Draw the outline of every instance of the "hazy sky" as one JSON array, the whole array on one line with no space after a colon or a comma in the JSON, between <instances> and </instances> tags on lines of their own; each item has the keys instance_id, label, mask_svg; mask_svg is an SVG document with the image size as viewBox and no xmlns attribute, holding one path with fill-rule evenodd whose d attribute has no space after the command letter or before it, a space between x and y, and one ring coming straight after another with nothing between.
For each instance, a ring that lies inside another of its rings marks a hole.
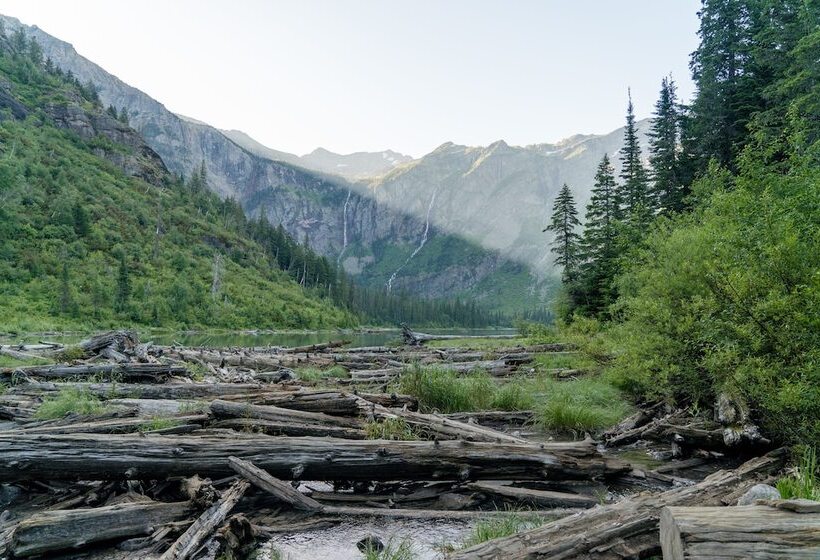
<instances>
[{"instance_id":1,"label":"hazy sky","mask_svg":"<svg viewBox=\"0 0 820 560\"><path fill-rule=\"evenodd\" d=\"M627 87L631 86L638 117L650 116L663 74L672 73L684 99L692 94L687 57L696 45L698 0L303 0L279 1L251 0L0 0L0 13L16 17L73 44L80 53L175 111L219 127L241 129L270 147L302 154L318 146L342 153L390 148L419 157L447 140L470 145L485 145L500 138L517 145L557 140L575 133L607 132L623 124Z\"/></svg>"}]
</instances>

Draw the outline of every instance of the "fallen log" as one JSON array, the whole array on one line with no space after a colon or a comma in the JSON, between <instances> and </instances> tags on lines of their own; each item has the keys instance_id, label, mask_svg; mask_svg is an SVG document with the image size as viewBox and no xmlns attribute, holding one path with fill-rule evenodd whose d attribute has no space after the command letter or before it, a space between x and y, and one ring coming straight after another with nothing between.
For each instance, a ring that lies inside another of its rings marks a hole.
<instances>
[{"instance_id":1,"label":"fallen log","mask_svg":"<svg viewBox=\"0 0 820 560\"><path fill-rule=\"evenodd\" d=\"M589 496L554 491L536 490L489 482L478 482L468 484L466 488L487 494L511 499L523 504L548 507L585 508L593 507L599 504L599 500Z\"/></svg>"},{"instance_id":2,"label":"fallen log","mask_svg":"<svg viewBox=\"0 0 820 560\"><path fill-rule=\"evenodd\" d=\"M160 560L187 560L214 531L219 526L223 523L226 517L243 496L250 484L246 481L241 480L234 483L222 496L219 501L205 511L177 540L161 557Z\"/></svg>"},{"instance_id":3,"label":"fallen log","mask_svg":"<svg viewBox=\"0 0 820 560\"><path fill-rule=\"evenodd\" d=\"M710 560L718 558L722 560L771 559L807 560L820 558L820 513L797 513L765 506L739 506L730 508L710 507L668 507L663 509L660 521L660 540L664 560Z\"/></svg>"},{"instance_id":4,"label":"fallen log","mask_svg":"<svg viewBox=\"0 0 820 560\"><path fill-rule=\"evenodd\" d=\"M321 513L326 516L340 516L344 517L357 516L431 520L440 519L478 519L512 517L519 517L523 514L519 511L507 510L439 510L417 509L397 509L373 507L339 506L325 506ZM526 515L551 518L563 517L577 513L579 509L555 508L557 509L527 511Z\"/></svg>"},{"instance_id":5,"label":"fallen log","mask_svg":"<svg viewBox=\"0 0 820 560\"><path fill-rule=\"evenodd\" d=\"M311 424L323 427L330 427L361 428L363 424L357 419L334 416L316 412L309 412L264 405L255 405L247 403L239 403L222 400L215 400L210 403L210 411L216 418L235 418L256 419L280 422L291 422L305 424Z\"/></svg>"},{"instance_id":6,"label":"fallen log","mask_svg":"<svg viewBox=\"0 0 820 560\"><path fill-rule=\"evenodd\" d=\"M433 414L427 414L395 409L389 409L376 405L373 409L373 417L383 420L400 418L417 431L425 432L428 436L446 439L462 439L470 441L520 443L518 444L528 443L525 439L511 435L475 424L466 423Z\"/></svg>"},{"instance_id":7,"label":"fallen log","mask_svg":"<svg viewBox=\"0 0 820 560\"><path fill-rule=\"evenodd\" d=\"M298 509L315 512L322 510L323 506L311 498L300 493L290 485L279 480L247 461L231 456L228 461L231 468L255 486L269 493L282 501Z\"/></svg>"},{"instance_id":8,"label":"fallen log","mask_svg":"<svg viewBox=\"0 0 820 560\"><path fill-rule=\"evenodd\" d=\"M185 367L172 365L135 363L123 363L119 364L99 364L72 366L66 365L28 366L14 368L14 372L23 374L27 376L46 378L66 378L86 376L107 375L129 380L142 380L161 381L170 376L186 375L187 371Z\"/></svg>"},{"instance_id":9,"label":"fallen log","mask_svg":"<svg viewBox=\"0 0 820 560\"><path fill-rule=\"evenodd\" d=\"M56 383L46 382L42 383L28 383L17 385L8 390L11 394L37 394L45 392L57 392L65 388L72 388L88 392L103 399L116 398L134 398L171 400L198 399L228 395L241 395L264 392L267 386L260 384L204 383L169 383L157 384L60 382Z\"/></svg>"},{"instance_id":10,"label":"fallen log","mask_svg":"<svg viewBox=\"0 0 820 560\"><path fill-rule=\"evenodd\" d=\"M107 420L66 424L29 427L23 427L19 430L8 431L10 433L43 434L95 433L102 434L116 434L150 430L151 420L143 417L135 418L120 418ZM166 417L161 419L177 425L190 424L202 424L209 418L205 415L185 415Z\"/></svg>"},{"instance_id":11,"label":"fallen log","mask_svg":"<svg viewBox=\"0 0 820 560\"><path fill-rule=\"evenodd\" d=\"M262 433L274 436L303 437L326 437L348 439L366 439L366 432L362 429L323 425L312 423L303 423L296 421L280 421L249 418L231 418L214 422L210 426L217 429L226 428L248 433Z\"/></svg>"},{"instance_id":12,"label":"fallen log","mask_svg":"<svg viewBox=\"0 0 820 560\"><path fill-rule=\"evenodd\" d=\"M215 480L233 474L227 458L233 456L250 461L279 479L375 481L380 480L510 480L575 479L615 475L626 471L629 467L619 460L603 456L591 441L533 444L409 441L349 440L260 436L232 433L230 437L181 435L147 436L82 434L50 435L4 434L0 431L0 483L27 480L80 480L163 479L170 476L206 476Z\"/></svg>"},{"instance_id":13,"label":"fallen log","mask_svg":"<svg viewBox=\"0 0 820 560\"><path fill-rule=\"evenodd\" d=\"M405 344L412 346L419 346L429 341L436 340L471 339L484 339L488 338L497 339L514 339L519 337L519 335L503 335L499 334L491 335L457 335L429 334L412 331L406 324L402 324L402 334Z\"/></svg>"},{"instance_id":14,"label":"fallen log","mask_svg":"<svg viewBox=\"0 0 820 560\"><path fill-rule=\"evenodd\" d=\"M324 343L286 348L281 349L282 353L302 353L321 352L333 348L337 348L349 343L349 341L343 340L337 340Z\"/></svg>"},{"instance_id":15,"label":"fallen log","mask_svg":"<svg viewBox=\"0 0 820 560\"><path fill-rule=\"evenodd\" d=\"M153 502L139 502L92 508L47 511L35 514L18 524L13 533L10 548L15 557L25 557L45 554L63 550L71 550L94 543L116 539L122 539L134 536L151 534L155 528L166 523L186 518L191 512L190 502L163 503Z\"/></svg>"},{"instance_id":16,"label":"fallen log","mask_svg":"<svg viewBox=\"0 0 820 560\"><path fill-rule=\"evenodd\" d=\"M764 479L783 468L786 452L782 449L764 456L750 460L735 470L716 472L697 484L660 493L644 493L614 504L593 508L569 517L508 537L489 541L454 554L450 560L485 560L502 558L510 560L549 558L553 560L612 560L644 558L660 552L658 526L661 510L666 506L723 505L736 501L738 495L760 480Z\"/></svg>"}]
</instances>

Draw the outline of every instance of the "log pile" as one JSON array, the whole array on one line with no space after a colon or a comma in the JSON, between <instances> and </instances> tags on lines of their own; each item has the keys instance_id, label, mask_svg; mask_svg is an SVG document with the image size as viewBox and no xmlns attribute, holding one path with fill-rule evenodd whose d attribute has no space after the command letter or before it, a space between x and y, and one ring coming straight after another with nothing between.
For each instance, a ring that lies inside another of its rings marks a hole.
<instances>
[{"instance_id":1,"label":"log pile","mask_svg":"<svg viewBox=\"0 0 820 560\"><path fill-rule=\"evenodd\" d=\"M415 363L434 364L461 374L481 369L504 376L532 361L533 351L518 346L489 352L413 347L343 348L343 341L290 348L188 348L141 343L133 331L117 331L96 336L72 347L44 344L2 348L54 361L67 356L68 362L0 369L9 388L0 398L0 417L9 421L0 432L0 489L19 489L21 500L0 503L0 557L20 558L54 556L80 550L92 552L114 546L130 558L212 558L220 551L238 554L258 539L309 515L314 523L336 523L359 515L402 519L471 518L514 515L503 508L509 504L539 508L538 515L565 516L598 502L594 495L539 488L546 481L610 480L627 474L629 465L601 453L593 441L534 443L506 431L507 426L526 421L532 415L511 413L509 424L492 414L463 419L419 412L414 397L377 390ZM37 417L42 402L67 394L80 394L99 402L103 411L48 419ZM351 372L336 388L316 388L300 381L298 368L340 366ZM414 431L417 441L367 440L368 426L382 422L401 422ZM311 480L335 484L337 491L310 492Z\"/></svg>"},{"instance_id":2,"label":"log pile","mask_svg":"<svg viewBox=\"0 0 820 560\"><path fill-rule=\"evenodd\" d=\"M46 557L116 548L123 558L201 559L246 554L258 539L302 525L336 523L359 515L407 519L472 518L514 515L507 506L535 508L534 514L557 520L525 536L494 541L458 558L627 558L626 550L656 551L658 515L663 506L717 505L780 467L783 458L772 454L735 470L718 473L697 484L678 477L678 468L701 465L706 459L690 458L644 473L600 449L595 441L533 442L513 431L532 421L533 412L484 412L443 415L420 412L414 397L383 391L412 363L432 364L461 374L479 369L506 376L532 361L534 353L571 351L566 345L500 348L490 351L422 347L429 338L411 331L416 342L404 347L345 348L343 341L290 348L189 348L142 343L131 331L116 331L91 338L72 348L40 343L10 350L47 358L71 356L70 362L0 369L8 388L0 403L0 511L0 558ZM675 442L670 430L704 447L719 448L723 425L703 426L660 406L639 413L606 435L610 445L654 437ZM70 392L100 401L103 411L46 419L37 416L42 403ZM301 366L346 368L350 376L318 388L299 379ZM600 506L600 489L611 485L646 488L674 488ZM414 441L367 439L379 423L397 423L413 431Z\"/></svg>"}]
</instances>

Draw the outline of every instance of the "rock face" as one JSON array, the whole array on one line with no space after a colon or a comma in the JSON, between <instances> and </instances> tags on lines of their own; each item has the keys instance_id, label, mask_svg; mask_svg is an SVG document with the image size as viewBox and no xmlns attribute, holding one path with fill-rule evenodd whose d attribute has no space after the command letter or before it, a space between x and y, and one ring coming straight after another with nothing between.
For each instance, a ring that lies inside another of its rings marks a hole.
<instances>
[{"instance_id":1,"label":"rock face","mask_svg":"<svg viewBox=\"0 0 820 560\"><path fill-rule=\"evenodd\" d=\"M502 279L493 278L499 270L510 271L506 260L496 253L480 250L470 244L453 239L430 222L396 208L379 204L376 200L353 190L343 179L326 177L289 164L259 156L244 148L213 127L172 113L156 100L128 85L77 53L72 46L49 35L37 28L24 26L16 19L0 16L8 32L20 27L39 42L46 57L59 67L74 74L81 82L93 82L104 105L127 108L131 125L174 173L189 176L204 163L210 187L222 196L236 198L250 216L264 211L272 223L281 223L294 238L307 241L314 249L343 263L350 272L357 273L367 283L435 296L470 295L489 299ZM111 123L88 123L69 113L55 115L79 133ZM449 253L439 252L422 267L420 258L431 248L444 246L454 248ZM461 272L466 264L485 273L468 275ZM312 159L326 163L326 154L314 154ZM528 271L513 272L528 277ZM424 250L413 254L421 245Z\"/></svg>"},{"instance_id":2,"label":"rock face","mask_svg":"<svg viewBox=\"0 0 820 560\"><path fill-rule=\"evenodd\" d=\"M551 237L541 232L548 221L555 197L565 182L571 187L582 219L589 198L596 167L606 152L617 165L617 153L623 142L623 128L602 136L575 136L559 143L517 147L498 141L486 147L471 147L446 143L420 159L397 167L380 178L356 183L356 189L373 197L382 205L403 209L423 218L432 203L438 209L431 217L432 223L443 231L461 236L486 248L498 251L519 262L524 263L543 276L553 274L552 256L546 249ZM645 137L650 121L645 120L638 123L646 154Z\"/></svg>"}]
</instances>

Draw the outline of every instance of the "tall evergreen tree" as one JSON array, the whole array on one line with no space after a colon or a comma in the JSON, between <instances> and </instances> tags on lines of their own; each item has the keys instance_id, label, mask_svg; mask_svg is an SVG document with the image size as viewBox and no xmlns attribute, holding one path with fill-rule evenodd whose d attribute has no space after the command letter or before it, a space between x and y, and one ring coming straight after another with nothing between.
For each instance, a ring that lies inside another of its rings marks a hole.
<instances>
[{"instance_id":1,"label":"tall evergreen tree","mask_svg":"<svg viewBox=\"0 0 820 560\"><path fill-rule=\"evenodd\" d=\"M606 153L598 167L595 177L595 182L586 211L586 222L582 240L582 248L585 261L581 268L579 293L572 298L582 311L595 315L601 314L615 299L613 280L617 271L618 241L618 225L621 215L621 203L613 167Z\"/></svg>"},{"instance_id":2,"label":"tall evergreen tree","mask_svg":"<svg viewBox=\"0 0 820 560\"><path fill-rule=\"evenodd\" d=\"M581 259L580 248L581 237L576 231L580 224L577 211L572 193L566 182L555 199L550 224L543 230L553 232L555 236L551 244L551 252L555 254L555 263L563 267L562 279L564 283L572 282L576 277L577 269Z\"/></svg>"},{"instance_id":3,"label":"tall evergreen tree","mask_svg":"<svg viewBox=\"0 0 820 560\"><path fill-rule=\"evenodd\" d=\"M696 153L699 169L704 171L709 160L714 159L724 167L733 168L735 157L746 140L746 129L750 116L761 104L759 86L750 65L750 51L755 30L754 21L754 7L758 4L753 0L703 0L700 12L699 45L692 55L690 65L698 93L692 106L693 116L693 135L697 138Z\"/></svg>"},{"instance_id":4,"label":"tall evergreen tree","mask_svg":"<svg viewBox=\"0 0 820 560\"><path fill-rule=\"evenodd\" d=\"M629 91L624 140L624 144L619 152L622 166L620 176L623 181L621 199L624 210L624 219L636 225L642 226L646 225L652 212L653 207L650 197L647 173L642 161L642 154L635 122L634 109L630 92Z\"/></svg>"},{"instance_id":5,"label":"tall evergreen tree","mask_svg":"<svg viewBox=\"0 0 820 560\"><path fill-rule=\"evenodd\" d=\"M655 106L654 116L649 134L650 142L650 154L649 158L652 174L652 195L655 205L664 213L678 212L683 209L684 187L680 177L681 173L679 156L681 118L679 106L677 101L676 86L671 77L664 77L662 83L659 98Z\"/></svg>"}]
</instances>

